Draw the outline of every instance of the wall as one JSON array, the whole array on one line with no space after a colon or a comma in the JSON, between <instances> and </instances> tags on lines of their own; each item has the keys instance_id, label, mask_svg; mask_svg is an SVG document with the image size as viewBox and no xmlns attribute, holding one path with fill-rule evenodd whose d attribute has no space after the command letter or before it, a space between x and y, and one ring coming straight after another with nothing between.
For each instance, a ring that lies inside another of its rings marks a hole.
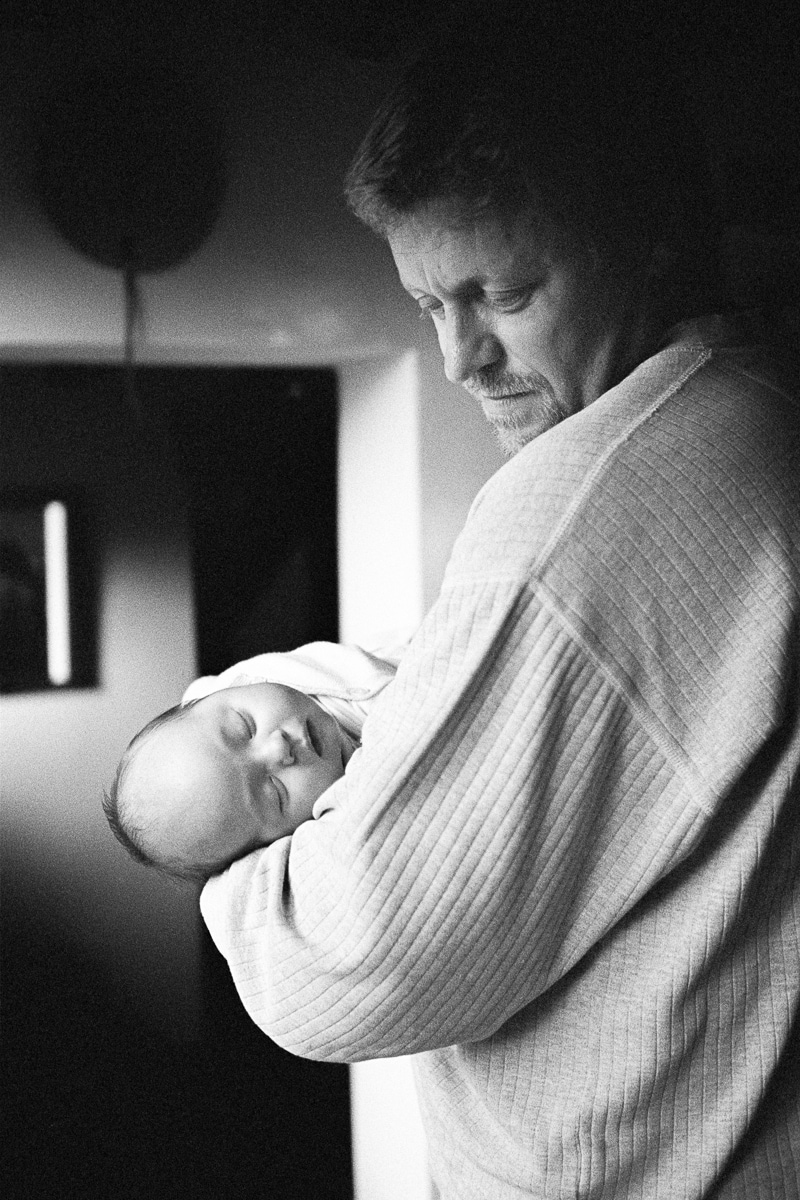
<instances>
[{"instance_id":1,"label":"wall","mask_svg":"<svg viewBox=\"0 0 800 1200\"><path fill-rule=\"evenodd\" d=\"M432 330L418 320L416 305L399 288L388 248L351 218L341 196L341 180L353 151L393 73L392 66L332 56L312 45L301 54L251 36L248 30L228 26L218 31L211 62L206 38L197 32L196 56L227 147L227 191L220 218L203 248L182 264L162 274L141 277L145 319L137 353L141 361L281 365L341 365L362 361L392 361L412 349L418 354L415 399L418 423L424 599L426 606L435 595L450 546L476 489L502 461L480 415L459 388L445 382ZM5 168L0 179L0 352L6 356L120 359L124 339L122 277L77 255L41 217L32 189L35 166L31 120L37 96L77 50L83 32L72 24L64 27L56 56L44 54L34 35L6 41L0 79L0 154ZM182 55L192 57L192 29L188 29ZM344 380L342 405L352 402Z\"/></svg>"},{"instance_id":2,"label":"wall","mask_svg":"<svg viewBox=\"0 0 800 1200\"><path fill-rule=\"evenodd\" d=\"M4 402L1 463L4 487L53 487L82 499L98 584L99 687L8 696L2 701L4 893L11 889L40 922L82 943L103 972L122 1009L134 1006L152 1023L179 1038L191 1038L198 1028L197 947L193 898L136 869L109 839L100 810L101 791L111 780L121 748L138 726L169 704L194 669L191 575L180 493L168 470L141 447L123 409L111 421L96 399L68 389L38 389L24 407Z\"/></svg>"},{"instance_id":3,"label":"wall","mask_svg":"<svg viewBox=\"0 0 800 1200\"><path fill-rule=\"evenodd\" d=\"M203 248L176 269L141 279L146 319L135 351L140 362L335 366L340 384L340 583L343 638L368 640L410 633L435 595L449 548L475 492L500 461L488 431L461 392L445 383L433 336L397 284L388 249L349 217L340 198L341 176L390 73L370 64L287 53L230 28L220 36L214 63L203 60L228 147L228 187L219 220ZM17 479L88 487L99 523L101 680L98 690L2 698L6 881L89 955L123 1011L130 1005L169 1038L192 1039L198 1026L198 923L193 899L132 865L109 836L99 809L99 794L131 732L173 700L193 671L191 576L179 499L143 455L132 451L124 414L87 412L75 396L62 409L27 414L6 443ZM122 358L123 300L120 276L80 256L47 224L33 196L34 154L29 116L51 75L80 52L81 29L64 27L57 59L29 32L5 41L0 58L0 360L119 362ZM359 1200L426 1195L420 1137L403 1067L366 1071L367 1108L381 1095L403 1096L393 1116L393 1143L417 1148L403 1163L382 1159L373 1139L356 1147ZM47 427L61 449L58 462L35 454L35 429ZM147 498L153 488L161 498L157 510Z\"/></svg>"}]
</instances>

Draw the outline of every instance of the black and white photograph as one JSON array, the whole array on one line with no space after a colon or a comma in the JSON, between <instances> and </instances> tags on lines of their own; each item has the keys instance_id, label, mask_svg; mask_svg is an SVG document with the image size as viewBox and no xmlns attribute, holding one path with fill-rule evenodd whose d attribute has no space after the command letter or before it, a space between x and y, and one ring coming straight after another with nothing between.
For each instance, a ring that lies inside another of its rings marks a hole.
<instances>
[{"instance_id":1,"label":"black and white photograph","mask_svg":"<svg viewBox=\"0 0 800 1200\"><path fill-rule=\"evenodd\" d=\"M0 926L0 1195L16 1200L800 1200L800 15L795 4L553 0L186 0L183 4L98 0L6 0L0 15Z\"/></svg>"}]
</instances>

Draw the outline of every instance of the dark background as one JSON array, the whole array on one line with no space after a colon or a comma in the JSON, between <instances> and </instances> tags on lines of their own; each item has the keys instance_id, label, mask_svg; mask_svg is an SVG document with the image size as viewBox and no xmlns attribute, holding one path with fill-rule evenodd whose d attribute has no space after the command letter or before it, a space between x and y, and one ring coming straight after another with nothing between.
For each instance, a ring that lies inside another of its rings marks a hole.
<instances>
[{"instance_id":1,"label":"dark background","mask_svg":"<svg viewBox=\"0 0 800 1200\"><path fill-rule=\"evenodd\" d=\"M48 926L11 875L3 881L2 914L4 1146L6 1196L157 1197L199 1196L346 1199L352 1194L347 1067L311 1063L286 1054L260 1033L240 1005L223 960L203 933L201 976L201 1038L185 1045L160 1035L124 1011L78 940ZM336 386L334 372L324 370L139 368L133 377L119 366L0 366L0 390L6 415L40 412L80 395L86 410L105 415L110 424L129 422L154 478L177 477L184 497L193 565L199 673L215 673L240 658L317 639L336 640Z\"/></svg>"}]
</instances>

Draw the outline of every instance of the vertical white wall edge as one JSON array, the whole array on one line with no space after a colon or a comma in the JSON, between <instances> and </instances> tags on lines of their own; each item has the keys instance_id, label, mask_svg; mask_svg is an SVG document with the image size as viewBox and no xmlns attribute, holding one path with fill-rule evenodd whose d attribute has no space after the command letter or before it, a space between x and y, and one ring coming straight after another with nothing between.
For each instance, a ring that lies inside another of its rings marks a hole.
<instances>
[{"instance_id":1,"label":"vertical white wall edge","mask_svg":"<svg viewBox=\"0 0 800 1200\"><path fill-rule=\"evenodd\" d=\"M340 640L373 647L400 643L412 635L423 617L423 572L419 427L419 369L415 350L394 356L342 365L339 370L338 529ZM355 1200L432 1200L434 1193L427 1166L427 1150L409 1058L375 1060L350 1066Z\"/></svg>"}]
</instances>

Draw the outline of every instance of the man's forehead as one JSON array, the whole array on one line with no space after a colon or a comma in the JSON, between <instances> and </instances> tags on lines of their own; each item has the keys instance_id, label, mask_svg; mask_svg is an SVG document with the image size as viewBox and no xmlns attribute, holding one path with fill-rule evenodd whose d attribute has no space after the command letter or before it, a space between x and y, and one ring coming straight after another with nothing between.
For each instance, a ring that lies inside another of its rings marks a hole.
<instances>
[{"instance_id":1,"label":"man's forehead","mask_svg":"<svg viewBox=\"0 0 800 1200\"><path fill-rule=\"evenodd\" d=\"M551 219L532 204L513 211L495 210L469 215L457 203L441 200L420 205L396 223L389 232L388 241L403 284L409 288L420 287L418 277L420 270L441 275L444 282L457 282L462 275L474 276L477 282L484 275L499 274L550 260L564 241L564 235Z\"/></svg>"}]
</instances>

